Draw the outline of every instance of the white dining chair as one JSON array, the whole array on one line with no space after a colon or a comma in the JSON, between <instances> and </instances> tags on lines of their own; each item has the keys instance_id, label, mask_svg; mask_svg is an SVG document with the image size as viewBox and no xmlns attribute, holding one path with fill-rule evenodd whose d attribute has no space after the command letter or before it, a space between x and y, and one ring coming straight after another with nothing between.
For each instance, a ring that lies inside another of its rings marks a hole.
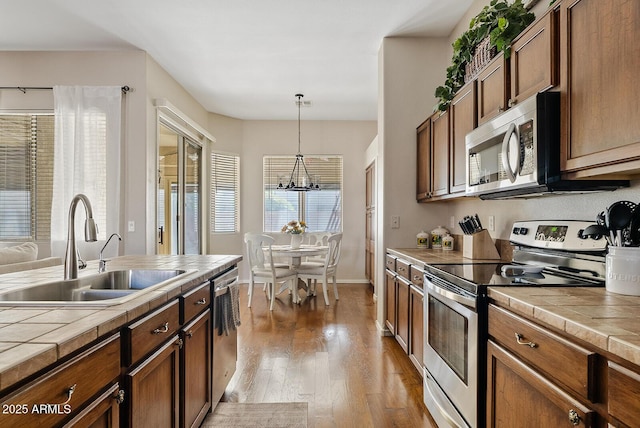
<instances>
[{"instance_id":1,"label":"white dining chair","mask_svg":"<svg viewBox=\"0 0 640 428\"><path fill-rule=\"evenodd\" d=\"M265 283L267 290L267 294L270 300L270 310L273 310L274 300L277 293L276 289L276 285L280 283L286 283L293 280L292 286L295 286L297 281L297 272L287 267L280 267L272 263L272 245L275 241L273 237L264 234L250 233L246 233L244 237L244 241L246 245L247 258L250 266L250 275L248 307L251 307L254 283L259 282Z\"/></svg>"},{"instance_id":2,"label":"white dining chair","mask_svg":"<svg viewBox=\"0 0 640 428\"><path fill-rule=\"evenodd\" d=\"M328 239L333 233L326 231L322 231L320 232L307 232L303 235L304 239L303 243L307 245L322 246L328 246ZM315 262L324 263L325 257L323 256L306 256L305 261L311 262Z\"/></svg>"},{"instance_id":3,"label":"white dining chair","mask_svg":"<svg viewBox=\"0 0 640 428\"><path fill-rule=\"evenodd\" d=\"M301 263L297 270L299 277L307 280L310 287L313 279L313 294L316 295L316 288L318 280L322 281L325 304L329 305L328 293L327 292L329 278L332 278L335 299L339 300L336 275L337 275L337 266L339 261L341 248L342 233L336 233L328 237L327 242L329 248L327 254L322 262L312 261L306 261Z\"/></svg>"}]
</instances>

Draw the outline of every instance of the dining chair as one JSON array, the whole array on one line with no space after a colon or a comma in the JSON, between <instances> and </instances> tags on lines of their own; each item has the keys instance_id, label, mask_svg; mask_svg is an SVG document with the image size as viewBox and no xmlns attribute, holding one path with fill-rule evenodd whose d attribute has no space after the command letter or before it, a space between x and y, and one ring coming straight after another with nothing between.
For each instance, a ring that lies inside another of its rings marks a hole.
<instances>
[{"instance_id":1,"label":"dining chair","mask_svg":"<svg viewBox=\"0 0 640 428\"><path fill-rule=\"evenodd\" d=\"M336 233L328 237L327 242L329 248L327 254L322 262L312 261L305 261L297 268L298 276L308 280L309 284L313 279L313 294L316 295L316 288L318 280L322 281L325 304L329 305L328 293L327 292L329 278L332 278L335 299L339 300L336 275L337 275L337 267L339 260L341 248L342 233Z\"/></svg>"},{"instance_id":2,"label":"dining chair","mask_svg":"<svg viewBox=\"0 0 640 428\"><path fill-rule=\"evenodd\" d=\"M328 239L332 234L332 232L324 231L319 232L308 232L303 235L304 239L305 239L304 244L308 245L327 246L328 244ZM307 261L319 262L323 263L325 258L322 256L309 256L304 260Z\"/></svg>"},{"instance_id":3,"label":"dining chair","mask_svg":"<svg viewBox=\"0 0 640 428\"><path fill-rule=\"evenodd\" d=\"M247 258L250 266L250 275L249 290L248 307L251 307L254 283L256 282L264 282L267 288L267 293L270 300L270 309L272 311L276 293L276 285L280 283L286 283L292 280L295 287L297 279L297 272L287 267L279 267L272 262L272 246L275 241L273 237L264 234L250 233L246 233L244 237L244 241L246 245Z\"/></svg>"}]
</instances>

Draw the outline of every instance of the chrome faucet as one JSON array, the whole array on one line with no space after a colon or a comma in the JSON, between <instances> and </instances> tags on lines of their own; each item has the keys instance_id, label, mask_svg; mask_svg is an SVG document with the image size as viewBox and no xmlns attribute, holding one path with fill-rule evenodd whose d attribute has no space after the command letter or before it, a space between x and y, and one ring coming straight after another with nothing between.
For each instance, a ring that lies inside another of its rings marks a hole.
<instances>
[{"instance_id":1,"label":"chrome faucet","mask_svg":"<svg viewBox=\"0 0 640 428\"><path fill-rule=\"evenodd\" d=\"M78 202L82 201L85 208L85 213L86 217L85 224L85 242L93 242L97 241L97 227L93 218L92 208L89 199L83 194L77 194L73 198L69 208L68 225L68 233L65 258L65 269L64 280L76 279L78 275L78 257L75 236L75 212Z\"/></svg>"},{"instance_id":2,"label":"chrome faucet","mask_svg":"<svg viewBox=\"0 0 640 428\"><path fill-rule=\"evenodd\" d=\"M107 261L110 261L103 258L103 252L110 241L114 236L117 236L119 241L121 241L122 240L120 235L116 233L113 233L108 239L105 244L102 248L99 254L99 267L98 269L99 273L105 272L106 270L106 265Z\"/></svg>"}]
</instances>

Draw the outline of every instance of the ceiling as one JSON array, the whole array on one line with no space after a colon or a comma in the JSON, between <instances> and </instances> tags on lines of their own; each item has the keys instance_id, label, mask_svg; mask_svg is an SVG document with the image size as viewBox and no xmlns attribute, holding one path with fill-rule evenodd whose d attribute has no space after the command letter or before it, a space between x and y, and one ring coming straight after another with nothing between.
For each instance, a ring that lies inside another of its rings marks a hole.
<instances>
[{"instance_id":1,"label":"ceiling","mask_svg":"<svg viewBox=\"0 0 640 428\"><path fill-rule=\"evenodd\" d=\"M447 36L469 7L473 0L176 0L4 0L0 17L0 50L109 50L138 49L146 51L152 57L209 111L245 120L297 119L295 93L304 93L304 101L311 101L311 108L302 111L303 120L377 120L377 54L383 38L387 36Z\"/></svg>"}]
</instances>

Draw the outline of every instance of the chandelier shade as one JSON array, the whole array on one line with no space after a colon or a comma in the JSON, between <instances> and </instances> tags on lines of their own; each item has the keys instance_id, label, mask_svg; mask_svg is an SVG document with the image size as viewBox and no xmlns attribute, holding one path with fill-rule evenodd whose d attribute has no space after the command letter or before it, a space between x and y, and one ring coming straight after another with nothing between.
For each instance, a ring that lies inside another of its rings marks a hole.
<instances>
[{"instance_id":1,"label":"chandelier shade","mask_svg":"<svg viewBox=\"0 0 640 428\"><path fill-rule=\"evenodd\" d=\"M300 111L302 104L302 100L303 94L296 94L295 96L297 99L296 103L298 107L298 150L293 168L287 182L285 184L281 179L278 185L278 188L288 191L295 191L299 192L303 191L320 190L319 181L319 177L310 175L304 162L304 157L301 153L300 147L301 143L300 118Z\"/></svg>"}]
</instances>

